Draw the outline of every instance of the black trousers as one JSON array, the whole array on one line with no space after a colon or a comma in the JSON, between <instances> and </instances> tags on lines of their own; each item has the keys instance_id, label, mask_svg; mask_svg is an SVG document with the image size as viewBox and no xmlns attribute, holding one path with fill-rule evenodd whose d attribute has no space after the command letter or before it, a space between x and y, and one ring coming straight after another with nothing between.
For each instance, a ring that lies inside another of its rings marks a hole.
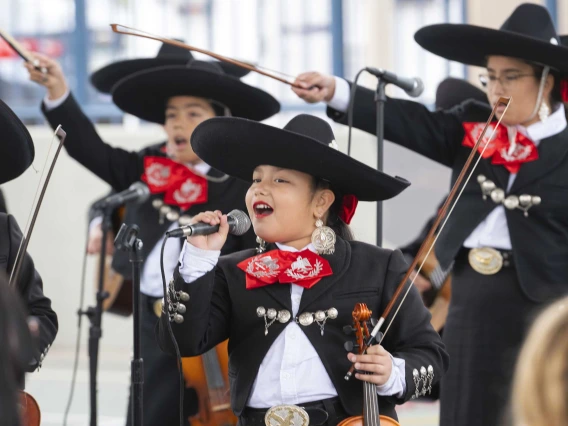
<instances>
[{"instance_id":1,"label":"black trousers","mask_svg":"<svg viewBox=\"0 0 568 426\"><path fill-rule=\"evenodd\" d=\"M161 351L158 345L155 335L155 329L158 319L153 310L153 303L158 299L141 294L141 354L144 366L143 403L143 426L154 426L158 425L171 426L178 426L180 409L179 402L179 376L177 362L175 357ZM197 402L195 393L187 389L184 396L184 417L186 418L196 410ZM127 421L126 426L132 426L132 418L131 414L132 402L129 397Z\"/></svg>"},{"instance_id":2,"label":"black trousers","mask_svg":"<svg viewBox=\"0 0 568 426\"><path fill-rule=\"evenodd\" d=\"M515 363L527 329L543 306L528 299L521 290L514 265L506 266L494 275L482 275L472 269L467 260L467 249L462 249L454 264L451 301L443 339L450 357L450 368L442 379L440 400L441 404L440 426L501 426L506 414Z\"/></svg>"}]
</instances>

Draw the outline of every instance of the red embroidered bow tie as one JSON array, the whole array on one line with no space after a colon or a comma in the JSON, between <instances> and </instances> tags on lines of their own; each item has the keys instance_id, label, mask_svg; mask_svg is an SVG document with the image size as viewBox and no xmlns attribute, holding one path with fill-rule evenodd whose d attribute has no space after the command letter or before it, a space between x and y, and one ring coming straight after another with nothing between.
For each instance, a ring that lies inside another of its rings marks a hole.
<instances>
[{"instance_id":1,"label":"red embroidered bow tie","mask_svg":"<svg viewBox=\"0 0 568 426\"><path fill-rule=\"evenodd\" d=\"M253 289L276 283L278 282L282 284L294 283L308 289L312 287L324 277L333 274L328 261L320 256L307 249L300 252L292 252L280 250L273 250L244 260L237 265L241 269L246 272L246 289Z\"/></svg>"},{"instance_id":2,"label":"red embroidered bow tie","mask_svg":"<svg viewBox=\"0 0 568 426\"><path fill-rule=\"evenodd\" d=\"M492 123L488 128L480 145L477 152L481 153L487 144L483 158L493 157L491 163L497 165L502 165L511 173L516 174L523 163L533 161L538 159L538 151L536 146L530 139L517 131L513 143L509 138L508 131L506 127L500 124L496 131L493 138L489 140L494 128ZM465 136L462 145L472 148L483 129L484 123L465 122L463 126L465 130Z\"/></svg>"},{"instance_id":3,"label":"red embroidered bow tie","mask_svg":"<svg viewBox=\"0 0 568 426\"><path fill-rule=\"evenodd\" d=\"M183 210L188 210L192 205L207 203L208 195L208 181L202 176L197 175L187 167L170 159L163 157L148 156L144 158L144 165L145 171L141 178L145 182L147 183L151 193L164 193L164 203L178 206Z\"/></svg>"}]
</instances>

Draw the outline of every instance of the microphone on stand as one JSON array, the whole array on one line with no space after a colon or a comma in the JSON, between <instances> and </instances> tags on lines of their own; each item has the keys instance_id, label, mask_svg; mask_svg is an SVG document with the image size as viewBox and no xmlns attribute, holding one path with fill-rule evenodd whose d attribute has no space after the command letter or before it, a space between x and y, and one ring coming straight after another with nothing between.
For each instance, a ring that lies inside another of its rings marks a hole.
<instances>
[{"instance_id":1,"label":"microphone on stand","mask_svg":"<svg viewBox=\"0 0 568 426\"><path fill-rule=\"evenodd\" d=\"M421 95L424 89L424 85L421 79L417 77L412 78L408 78L397 76L396 74L386 70L372 67L366 67L365 70L371 74L383 80L388 83L393 84L405 91L410 97L417 97Z\"/></svg>"},{"instance_id":2,"label":"microphone on stand","mask_svg":"<svg viewBox=\"0 0 568 426\"><path fill-rule=\"evenodd\" d=\"M166 238L174 237L181 238L189 236L208 235L217 232L219 229L219 224L215 225L211 225L203 222L200 222L182 227L166 232ZM250 219L247 214L240 210L236 209L228 213L227 217L229 226L229 233L238 236L242 235L250 229L251 223Z\"/></svg>"},{"instance_id":3,"label":"microphone on stand","mask_svg":"<svg viewBox=\"0 0 568 426\"><path fill-rule=\"evenodd\" d=\"M130 202L142 203L147 200L150 194L149 188L143 182L135 182L126 190L108 196L94 204L94 209L110 208L117 207Z\"/></svg>"}]
</instances>

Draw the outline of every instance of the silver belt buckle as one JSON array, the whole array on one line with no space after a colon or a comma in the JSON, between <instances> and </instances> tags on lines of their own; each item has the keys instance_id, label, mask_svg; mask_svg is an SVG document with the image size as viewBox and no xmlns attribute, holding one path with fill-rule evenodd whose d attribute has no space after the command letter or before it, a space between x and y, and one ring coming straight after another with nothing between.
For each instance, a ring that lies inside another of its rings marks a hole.
<instances>
[{"instance_id":1,"label":"silver belt buckle","mask_svg":"<svg viewBox=\"0 0 568 426\"><path fill-rule=\"evenodd\" d=\"M498 250L488 247L483 247L479 248L474 248L469 251L468 260L471 267L477 272L484 275L492 275L497 273L502 269L503 263L503 257Z\"/></svg>"},{"instance_id":2,"label":"silver belt buckle","mask_svg":"<svg viewBox=\"0 0 568 426\"><path fill-rule=\"evenodd\" d=\"M273 407L268 410L265 416L265 426L309 426L309 416L303 408L295 405L279 405Z\"/></svg>"}]
</instances>

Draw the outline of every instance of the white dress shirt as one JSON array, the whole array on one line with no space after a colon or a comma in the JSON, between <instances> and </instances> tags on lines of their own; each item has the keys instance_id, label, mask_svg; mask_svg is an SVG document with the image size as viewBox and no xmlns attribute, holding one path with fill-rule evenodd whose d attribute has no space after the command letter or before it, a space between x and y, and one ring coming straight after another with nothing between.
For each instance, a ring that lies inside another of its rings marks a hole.
<instances>
[{"instance_id":1,"label":"white dress shirt","mask_svg":"<svg viewBox=\"0 0 568 426\"><path fill-rule=\"evenodd\" d=\"M298 404L330 398L337 396L337 392L315 349L299 325L294 321L290 321L284 330L276 339L268 351L259 368L247 406L254 408L266 408L281 404ZM220 252L199 249L186 242L180 256L180 273L185 282L189 283L215 268ZM392 372L386 384L377 387L377 394L382 395L395 395L401 398L405 391L405 360L391 356L393 363ZM292 318L297 315L304 287L291 283ZM280 249L286 251L299 251L292 247L277 244ZM314 247L310 244L306 247L315 252ZM347 356L343 353L337 356Z\"/></svg>"},{"instance_id":2,"label":"white dress shirt","mask_svg":"<svg viewBox=\"0 0 568 426\"><path fill-rule=\"evenodd\" d=\"M504 205L499 205L478 225L464 242L464 247L473 248L487 246L507 250L513 249L512 248L506 217ZM533 124L525 128L520 125L515 126L518 131L529 138L538 146L541 140L550 137L563 131L567 127L564 105L560 104L557 108L544 122L540 121ZM345 113L348 109L350 94L349 82L339 77L335 77L336 86L334 96L327 105L332 108ZM506 193L510 190L516 177L516 174L510 174L508 182L507 188L502 188Z\"/></svg>"}]
</instances>

